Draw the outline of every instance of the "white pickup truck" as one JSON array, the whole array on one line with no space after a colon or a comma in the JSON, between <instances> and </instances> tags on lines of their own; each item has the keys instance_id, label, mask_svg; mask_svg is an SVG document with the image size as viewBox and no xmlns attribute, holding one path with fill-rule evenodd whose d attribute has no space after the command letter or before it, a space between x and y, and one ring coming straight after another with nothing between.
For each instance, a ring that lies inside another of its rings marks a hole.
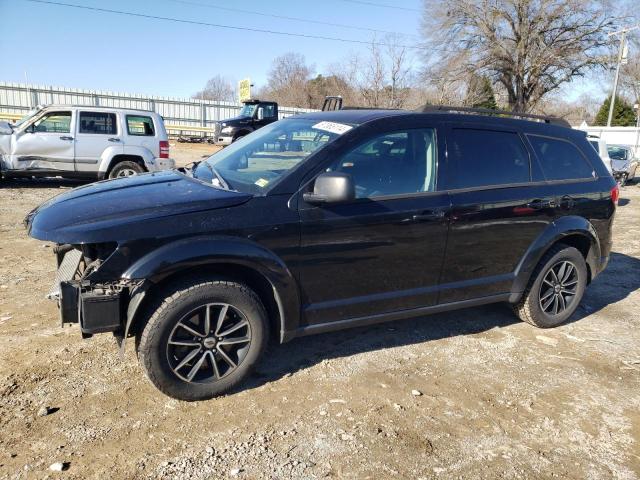
<instances>
[{"instance_id":1,"label":"white pickup truck","mask_svg":"<svg viewBox=\"0 0 640 480\"><path fill-rule=\"evenodd\" d=\"M169 158L169 142L162 117L155 112L128 109L61 105L50 105L32 110L16 124L0 123L0 174L3 178L43 176L59 176L76 178L97 179L113 178L174 168L175 162Z\"/></svg>"}]
</instances>

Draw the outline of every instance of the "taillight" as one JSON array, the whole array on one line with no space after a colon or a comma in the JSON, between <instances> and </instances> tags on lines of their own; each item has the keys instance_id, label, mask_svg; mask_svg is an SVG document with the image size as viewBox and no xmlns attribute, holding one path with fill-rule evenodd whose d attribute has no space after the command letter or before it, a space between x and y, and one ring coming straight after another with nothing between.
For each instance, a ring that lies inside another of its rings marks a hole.
<instances>
[{"instance_id":1,"label":"taillight","mask_svg":"<svg viewBox=\"0 0 640 480\"><path fill-rule=\"evenodd\" d=\"M169 142L167 141L160 141L159 144L159 148L160 152L159 157L162 158L169 158Z\"/></svg>"},{"instance_id":2,"label":"taillight","mask_svg":"<svg viewBox=\"0 0 640 480\"><path fill-rule=\"evenodd\" d=\"M619 196L619 186L616 184L611 190L611 199L613 203L617 205L618 204Z\"/></svg>"}]
</instances>

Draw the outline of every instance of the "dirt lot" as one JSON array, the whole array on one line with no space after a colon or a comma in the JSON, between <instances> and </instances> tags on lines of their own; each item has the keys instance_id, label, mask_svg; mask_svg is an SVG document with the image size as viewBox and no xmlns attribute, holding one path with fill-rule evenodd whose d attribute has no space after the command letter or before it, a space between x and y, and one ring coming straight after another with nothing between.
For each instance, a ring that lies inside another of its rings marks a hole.
<instances>
[{"instance_id":1,"label":"dirt lot","mask_svg":"<svg viewBox=\"0 0 640 480\"><path fill-rule=\"evenodd\" d=\"M238 393L198 404L177 402L159 394L143 376L130 342L124 360L119 359L114 339L106 334L82 341L77 327L60 329L56 306L43 298L54 277L54 259L49 245L27 238L21 222L26 213L42 201L75 185L64 181L12 181L0 187L0 478L334 478L503 478L640 479L640 184L624 188L616 221L614 253L608 270L588 288L583 304L568 324L545 332L516 321L506 306L489 306L394 323L300 339L283 346L272 346L254 378ZM198 158L212 147L197 145L175 147L172 154L182 163ZM61 474L48 469L55 462L65 463Z\"/></svg>"}]
</instances>

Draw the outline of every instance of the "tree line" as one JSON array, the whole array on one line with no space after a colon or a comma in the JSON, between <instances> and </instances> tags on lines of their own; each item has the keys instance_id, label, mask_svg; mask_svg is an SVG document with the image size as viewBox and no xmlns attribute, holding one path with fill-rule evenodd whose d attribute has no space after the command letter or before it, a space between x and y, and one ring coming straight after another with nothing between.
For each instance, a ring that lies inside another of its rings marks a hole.
<instances>
[{"instance_id":1,"label":"tree line","mask_svg":"<svg viewBox=\"0 0 640 480\"><path fill-rule=\"evenodd\" d=\"M320 108L326 95L341 95L346 105L365 107L413 109L427 104L465 106L559 115L577 124L583 120L603 124L603 111L608 111L609 98L602 103L588 90L573 101L567 101L563 98L577 79L586 78L606 91L609 87L617 46L608 34L634 18L635 11L624 12L625 1L615 5L606 0L449 0L445 2L424 1L420 49L412 48L403 37L392 35L372 39L370 46L362 53L348 55L325 68L321 74L301 53L289 52L274 58L265 84L257 89L256 96L277 101L283 105L306 108ZM636 55L622 68L620 97L616 99L614 125L635 124L636 115L632 106L640 97L640 56ZM231 81L215 75L195 98L236 101L235 89Z\"/></svg>"}]
</instances>

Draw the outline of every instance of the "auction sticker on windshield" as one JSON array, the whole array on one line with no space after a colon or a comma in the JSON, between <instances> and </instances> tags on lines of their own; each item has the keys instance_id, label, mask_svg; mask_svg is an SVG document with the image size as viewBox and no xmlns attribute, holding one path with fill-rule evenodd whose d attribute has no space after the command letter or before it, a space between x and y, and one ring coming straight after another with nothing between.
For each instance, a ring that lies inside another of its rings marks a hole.
<instances>
[{"instance_id":1,"label":"auction sticker on windshield","mask_svg":"<svg viewBox=\"0 0 640 480\"><path fill-rule=\"evenodd\" d=\"M326 121L322 121L312 126L312 128L322 130L340 135L345 133L354 127L344 124Z\"/></svg>"}]
</instances>

